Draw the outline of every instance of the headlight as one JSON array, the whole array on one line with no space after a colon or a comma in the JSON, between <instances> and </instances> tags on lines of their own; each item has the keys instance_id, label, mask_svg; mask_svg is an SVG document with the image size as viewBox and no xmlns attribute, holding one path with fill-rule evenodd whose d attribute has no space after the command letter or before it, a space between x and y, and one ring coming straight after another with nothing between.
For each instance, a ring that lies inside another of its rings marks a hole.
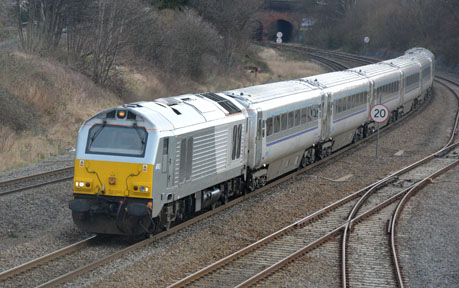
<instances>
[{"instance_id":1,"label":"headlight","mask_svg":"<svg viewBox=\"0 0 459 288\"><path fill-rule=\"evenodd\" d=\"M88 179L83 179L83 181L81 181L79 180L74 182L75 188L78 189L82 189L90 191L92 188L92 181Z\"/></svg>"},{"instance_id":2,"label":"headlight","mask_svg":"<svg viewBox=\"0 0 459 288\"><path fill-rule=\"evenodd\" d=\"M143 192L147 192L149 191L149 187L147 186L146 186L135 185L131 188L135 191Z\"/></svg>"}]
</instances>

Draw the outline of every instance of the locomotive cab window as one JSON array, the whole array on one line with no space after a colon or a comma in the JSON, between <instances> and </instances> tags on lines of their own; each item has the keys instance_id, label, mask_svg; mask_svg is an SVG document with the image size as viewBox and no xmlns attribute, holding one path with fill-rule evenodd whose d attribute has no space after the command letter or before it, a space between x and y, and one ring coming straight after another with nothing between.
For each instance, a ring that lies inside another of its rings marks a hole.
<instances>
[{"instance_id":1,"label":"locomotive cab window","mask_svg":"<svg viewBox=\"0 0 459 288\"><path fill-rule=\"evenodd\" d=\"M89 131L86 149L86 153L93 154L115 155L137 157L143 157L145 153L145 148L148 135L144 127L133 126L129 127L125 126L117 126L102 124L95 124Z\"/></svg>"}]
</instances>

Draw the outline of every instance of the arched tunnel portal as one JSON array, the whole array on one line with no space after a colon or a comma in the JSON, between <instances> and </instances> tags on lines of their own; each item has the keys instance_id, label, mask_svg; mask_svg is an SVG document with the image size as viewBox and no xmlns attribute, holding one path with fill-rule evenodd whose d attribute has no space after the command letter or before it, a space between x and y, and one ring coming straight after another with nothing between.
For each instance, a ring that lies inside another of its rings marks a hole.
<instances>
[{"instance_id":1,"label":"arched tunnel portal","mask_svg":"<svg viewBox=\"0 0 459 288\"><path fill-rule=\"evenodd\" d=\"M293 40L293 37L294 27L292 23L288 21L282 19L278 19L270 24L268 27L267 36L268 40L272 41L276 41L276 36L277 32L282 32L283 36L282 35L282 40L285 44L285 42L289 42Z\"/></svg>"}]
</instances>

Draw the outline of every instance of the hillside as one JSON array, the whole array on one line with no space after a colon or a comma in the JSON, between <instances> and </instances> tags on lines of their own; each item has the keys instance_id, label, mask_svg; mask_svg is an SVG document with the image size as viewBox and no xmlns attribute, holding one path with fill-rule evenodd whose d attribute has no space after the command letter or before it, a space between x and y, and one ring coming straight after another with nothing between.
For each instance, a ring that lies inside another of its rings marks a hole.
<instances>
[{"instance_id":1,"label":"hillside","mask_svg":"<svg viewBox=\"0 0 459 288\"><path fill-rule=\"evenodd\" d=\"M160 81L161 72L141 62L131 66L120 66L126 86L128 99L122 99L109 89L98 86L86 76L51 58L34 56L20 52L7 53L0 49L0 103L2 107L0 132L2 136L0 140L0 160L3 164L0 169L2 171L25 164L65 153L71 153L75 146L78 129L84 120L103 109L134 101L151 100L160 97L206 91L219 91L241 87L323 73L322 69L317 65L279 55L277 51L270 49L261 49L256 53L257 58L256 64L262 67L260 73L254 74L242 66L224 75L218 75L200 82L182 77L174 86Z\"/></svg>"}]
</instances>

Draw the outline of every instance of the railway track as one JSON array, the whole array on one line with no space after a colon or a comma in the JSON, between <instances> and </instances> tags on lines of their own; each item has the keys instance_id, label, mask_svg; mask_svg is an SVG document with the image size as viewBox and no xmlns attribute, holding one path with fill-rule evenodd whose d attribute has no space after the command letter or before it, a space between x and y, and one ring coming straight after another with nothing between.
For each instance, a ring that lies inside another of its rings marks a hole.
<instances>
[{"instance_id":1,"label":"railway track","mask_svg":"<svg viewBox=\"0 0 459 288\"><path fill-rule=\"evenodd\" d=\"M13 179L0 182L0 196L2 196L17 192L23 191L28 189L35 188L46 185L59 182L70 180L73 178L73 166L68 167L41 173Z\"/></svg>"},{"instance_id":2,"label":"railway track","mask_svg":"<svg viewBox=\"0 0 459 288\"><path fill-rule=\"evenodd\" d=\"M194 218L187 222L183 223L153 237L124 248L119 250L115 253L110 254L103 258L88 264L79 267L71 271L68 271L57 277L52 279L45 283L40 284L40 287L51 287L72 279L107 263L141 247L149 244L186 227L205 218L209 217L214 214L219 213L220 211L247 199L248 197L252 197L279 184L321 164L328 160L332 159L361 144L367 141L371 141L374 137L368 137L366 139L339 151L331 156L322 161L309 166L297 172L291 174L284 178L270 184L262 188L243 197L234 200L229 203L229 205L225 205ZM320 211L314 217L320 218L325 216L322 210ZM388 131L393 129L394 125L384 128ZM13 281L14 281L14 276L5 277ZM303 224L299 223L296 225L300 226ZM67 169L72 169L72 167L68 167ZM31 267L23 269L26 270Z\"/></svg>"},{"instance_id":3,"label":"railway track","mask_svg":"<svg viewBox=\"0 0 459 288\"><path fill-rule=\"evenodd\" d=\"M177 282L169 287L249 287L299 257L338 236L344 234L343 239L347 239L351 227L369 217L385 207L393 203L416 186L412 184L424 179L431 179L452 168L459 163L459 150L455 149L456 158L438 158L439 153L434 154L387 177L359 191L332 204L327 207L284 228L228 256ZM347 287L348 267L343 264L343 287ZM343 245L343 263L346 263L346 241ZM442 168L434 173L430 173L432 169L427 169L432 165ZM351 275L366 275L358 270L351 270L358 272ZM459 143L457 143L450 147L458 147Z\"/></svg>"},{"instance_id":4,"label":"railway track","mask_svg":"<svg viewBox=\"0 0 459 288\"><path fill-rule=\"evenodd\" d=\"M13 268L4 271L0 273L0 281L3 281L16 275L24 272L49 262L55 259L71 253L82 249L90 244L90 242L96 237L95 235L90 237L73 244L65 247L53 252Z\"/></svg>"}]
</instances>

